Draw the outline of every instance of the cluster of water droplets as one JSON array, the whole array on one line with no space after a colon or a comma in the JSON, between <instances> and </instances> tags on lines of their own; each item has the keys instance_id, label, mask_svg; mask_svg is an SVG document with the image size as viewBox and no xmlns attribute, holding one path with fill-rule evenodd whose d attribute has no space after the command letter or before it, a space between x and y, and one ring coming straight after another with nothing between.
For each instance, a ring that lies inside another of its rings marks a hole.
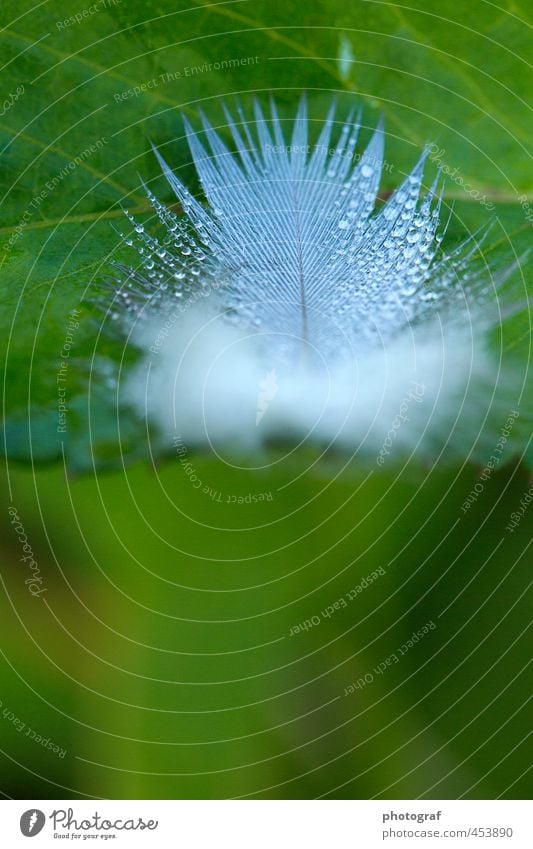
<instances>
[{"instance_id":1,"label":"cluster of water droplets","mask_svg":"<svg viewBox=\"0 0 533 849\"><path fill-rule=\"evenodd\" d=\"M173 300L185 300L203 290L214 288L214 267L212 262L209 237L203 224L193 228L187 218L179 217L165 205L145 186L145 191L163 231L160 240L147 229L154 224L152 217L148 225L139 221L125 208L124 213L131 225L131 231L127 234L120 232L123 243L137 251L138 260L135 265L127 266L114 262L115 274L108 276L104 282L106 289L112 289L115 298L111 318L115 319L125 312L136 316L150 316L153 312L167 309Z\"/></svg>"},{"instance_id":2,"label":"cluster of water droplets","mask_svg":"<svg viewBox=\"0 0 533 849\"><path fill-rule=\"evenodd\" d=\"M164 172L185 214L179 217L144 187L164 235L158 240L126 210L133 231L122 239L138 253L136 267L115 266L118 273L111 281L119 307L137 315L156 309L165 311L174 299L194 298L198 291L218 288L227 320L280 336L303 337L321 351L335 355L378 344L461 297L460 272L464 281L468 262L477 244L462 246L448 256L437 257L443 236L440 220L441 200L436 196L439 177L421 198L426 150L413 170L379 210L375 212L383 161L384 131L379 125L362 156L355 156L360 122L344 121L333 154L330 146L335 114L332 108L313 149L307 142L308 117L302 100L293 127L291 145L286 144L274 103L269 120L255 104L255 139L240 112L238 122L225 110L237 154L229 149L204 117L202 130L210 149L204 148L197 133L186 123L189 145L208 204L201 205L156 152Z\"/></svg>"}]
</instances>

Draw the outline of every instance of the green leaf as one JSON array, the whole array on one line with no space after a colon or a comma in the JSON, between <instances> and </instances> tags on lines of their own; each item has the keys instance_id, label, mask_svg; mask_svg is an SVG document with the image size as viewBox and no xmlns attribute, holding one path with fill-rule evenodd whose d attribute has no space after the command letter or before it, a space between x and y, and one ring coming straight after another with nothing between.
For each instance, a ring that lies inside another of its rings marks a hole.
<instances>
[{"instance_id":1,"label":"green leaf","mask_svg":"<svg viewBox=\"0 0 533 849\"><path fill-rule=\"evenodd\" d=\"M173 202L149 147L152 140L193 187L195 182L179 113L194 114L197 101L216 120L220 115L217 99L237 92L246 103L252 93L274 92L289 115L302 89L307 90L313 117L322 118L333 91L342 103L362 102L368 133L383 111L388 131L384 191L390 191L411 168L425 142L434 144L432 157L447 175L445 202L455 202L455 216L448 237L451 243L496 216L505 254L522 256L533 210L528 150L530 131L527 97L531 87L526 5L516 2L510 15L492 6L458 8L456 3L432 0L419 11L397 3L323 1L305 9L295 0L277 4L261 0L250 3L178 3L160 0L155 8L137 0L108 2L74 10L54 1L21 14L20 3L9 0L2 5L2 89L5 99L0 127L2 202L0 217L0 259L5 288L0 330L5 341L6 452L17 459L59 459L64 449L73 468L90 462L89 439L92 419L85 419L91 375L98 383L99 368L118 370L124 343L99 334L100 317L92 302L95 286L111 258L120 258L121 203L141 215L149 209L138 178L140 173L163 199ZM73 409L64 439L57 431L57 373L70 310L81 310L80 329L75 333L68 377L68 399ZM117 414L111 391L102 393L98 405L99 463L121 462L117 442ZM521 315L504 330L504 349L525 372L529 353L529 322ZM144 424L130 417L131 440L144 442ZM525 286L518 273L515 286Z\"/></svg>"}]
</instances>

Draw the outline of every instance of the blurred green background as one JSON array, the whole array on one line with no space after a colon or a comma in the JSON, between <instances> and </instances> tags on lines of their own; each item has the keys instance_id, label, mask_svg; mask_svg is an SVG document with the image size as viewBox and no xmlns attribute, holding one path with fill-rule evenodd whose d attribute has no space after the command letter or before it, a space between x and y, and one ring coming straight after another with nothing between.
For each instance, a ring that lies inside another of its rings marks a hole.
<instances>
[{"instance_id":1,"label":"blurred green background","mask_svg":"<svg viewBox=\"0 0 533 849\"><path fill-rule=\"evenodd\" d=\"M475 507L463 517L460 506L477 479L475 469L432 471L424 478L346 470L331 486L320 473L323 463L296 480L308 456L293 468L250 475L204 459L194 463L201 479L221 493L272 492L272 502L249 505L224 504L192 490L181 468L169 463L155 473L140 465L125 472L69 481L62 469L10 472L13 498L39 562L48 592L34 599L23 584L17 537L4 517L2 625L2 700L29 726L68 750L64 759L47 751L3 720L3 790L21 798L80 796L182 798L242 796L310 798L326 793L333 797L477 798L528 797L530 759L530 567L525 552L529 535L525 521L510 535L504 528L527 486L526 474L509 469L498 472ZM345 697L347 685L371 672L431 620L437 626L369 685ZM386 572L328 619L321 612L380 566ZM291 627L319 615L321 623L290 637Z\"/></svg>"},{"instance_id":2,"label":"blurred green background","mask_svg":"<svg viewBox=\"0 0 533 849\"><path fill-rule=\"evenodd\" d=\"M526 798L531 796L530 537L528 513L512 533L505 529L530 484L525 464L510 450L471 510L463 514L460 507L478 480L480 465L395 465L379 470L303 447L286 457L276 448L260 459L263 470L238 469L205 454L191 458L198 477L221 501L193 488L174 455L150 464L144 424L117 410L113 370L123 357L123 342L103 332L89 295L111 257L121 258L122 204L148 215L138 173L170 201L149 145L154 141L192 188L196 185L178 113L195 114L198 103L220 123L219 96L276 93L283 115L291 115L302 89L308 92L311 115L321 120L334 92L342 106L362 104L365 138L384 112L388 137L383 197L409 172L426 141L437 144L452 175L446 182L445 205L456 210L448 238L454 240L496 216L500 244L521 254L529 232L527 200L531 197L528 6L429 1L419 6L373 2L230 2L211 6L198 2L116 2L34 5L6 0L1 9L2 76L0 253L3 273L4 435L0 697L2 701L1 792L14 798L227 798L352 798ZM56 376L70 309L82 310L68 377L69 413L67 434L57 434ZM28 573L6 507L16 506L47 590L35 599L24 583ZM321 613L379 567L386 572L329 619ZM382 675L372 673L429 621L437 625ZM519 319L505 344L528 351L528 325ZM100 139L100 146L49 190L46 183ZM258 503L227 503L227 496L271 495ZM291 627L316 616L320 624L290 637ZM374 680L347 697L344 688L366 675ZM255 62L205 70L206 65L249 57ZM456 174L480 193L467 196Z\"/></svg>"}]
</instances>

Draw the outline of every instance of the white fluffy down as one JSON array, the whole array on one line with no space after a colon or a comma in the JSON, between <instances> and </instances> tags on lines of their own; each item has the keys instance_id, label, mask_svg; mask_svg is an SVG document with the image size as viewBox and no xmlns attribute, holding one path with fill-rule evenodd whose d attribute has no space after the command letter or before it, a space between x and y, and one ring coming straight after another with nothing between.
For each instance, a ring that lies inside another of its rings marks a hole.
<instances>
[{"instance_id":1,"label":"white fluffy down","mask_svg":"<svg viewBox=\"0 0 533 849\"><path fill-rule=\"evenodd\" d=\"M437 321L419 328L413 327L378 348L357 356L352 363L330 367L314 352L303 351L300 365L288 367L276 355L280 345L272 344L272 357L264 353L270 349L260 332L249 334L231 327L223 318L204 309L188 309L172 321L150 319L137 325L130 338L146 353L123 385L124 397L154 426L169 450L177 438L190 447L206 445L225 455L249 454L273 439L294 443L308 440L338 446L380 466L408 457L412 452L435 460L440 452L475 456L483 445L483 432L492 393L486 389L502 379L480 336L470 327L444 326Z\"/></svg>"}]
</instances>

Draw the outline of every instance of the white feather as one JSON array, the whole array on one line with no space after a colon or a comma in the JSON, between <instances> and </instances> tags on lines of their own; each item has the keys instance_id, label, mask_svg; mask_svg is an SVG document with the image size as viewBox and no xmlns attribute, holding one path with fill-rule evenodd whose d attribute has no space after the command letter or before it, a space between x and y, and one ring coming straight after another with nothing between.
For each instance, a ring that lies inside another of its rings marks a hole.
<instances>
[{"instance_id":1,"label":"white feather","mask_svg":"<svg viewBox=\"0 0 533 849\"><path fill-rule=\"evenodd\" d=\"M478 400L496 373L485 343L486 331L501 319L498 301L487 298L506 275L495 281L485 263L472 261L479 244L475 236L448 256L438 255L441 238L436 184L421 198L425 152L411 173L376 214L375 208L383 157L384 132L380 124L362 156L354 157L360 122L345 121L331 152L335 124L333 106L314 146L309 143L306 104L302 98L288 144L273 101L269 121L256 102L253 129L225 112L236 152L232 152L204 117L201 134L185 122L189 144L208 205L199 204L157 153L164 172L183 207L186 218L178 218L146 190L167 234L160 242L133 220L140 259L139 269L119 268L126 282L117 293L136 345L147 355L127 381L126 395L160 430L166 441L178 435L190 444L227 443L254 451L266 438L311 438L341 444L366 455L400 457L413 450L433 455L444 448L470 451L484 432L487 411ZM423 397L412 402L392 437L388 436L413 383L424 386ZM500 414L514 391L514 382L508 379ZM266 374L275 372L277 388L261 386ZM379 454L385 438L393 442L393 450Z\"/></svg>"}]
</instances>

